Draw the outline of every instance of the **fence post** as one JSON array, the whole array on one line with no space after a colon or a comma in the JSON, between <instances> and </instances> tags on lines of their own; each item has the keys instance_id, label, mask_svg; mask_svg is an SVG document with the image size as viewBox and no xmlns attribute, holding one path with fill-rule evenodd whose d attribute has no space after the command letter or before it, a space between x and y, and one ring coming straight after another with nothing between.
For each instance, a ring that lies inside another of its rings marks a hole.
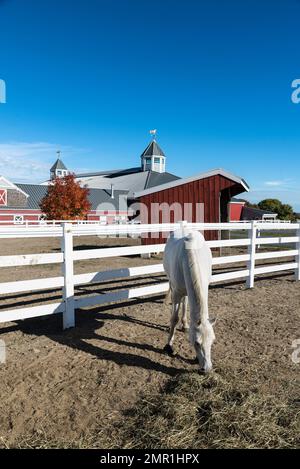
<instances>
[{"instance_id":1,"label":"fence post","mask_svg":"<svg viewBox=\"0 0 300 469\"><path fill-rule=\"evenodd\" d=\"M251 221L251 228L248 232L248 237L250 237L250 244L248 248L248 254L250 255L250 259L247 263L247 268L249 271L249 275L247 278L246 283L246 287L248 288L252 288L254 287L255 265L256 243L257 231L257 227L255 221Z\"/></svg>"},{"instance_id":2,"label":"fence post","mask_svg":"<svg viewBox=\"0 0 300 469\"><path fill-rule=\"evenodd\" d=\"M257 238L260 238L261 236L261 230L259 229L257 229ZM258 244L257 247L257 249L260 249L260 244Z\"/></svg>"},{"instance_id":3,"label":"fence post","mask_svg":"<svg viewBox=\"0 0 300 469\"><path fill-rule=\"evenodd\" d=\"M188 222L185 220L183 220L179 222L181 232L181 236L184 237L186 229L188 225Z\"/></svg>"},{"instance_id":4,"label":"fence post","mask_svg":"<svg viewBox=\"0 0 300 469\"><path fill-rule=\"evenodd\" d=\"M296 243L296 249L298 252L298 254L296 256L296 262L298 265L295 271L295 279L296 281L300 281L300 226L297 230L296 235L298 239L298 240ZM300 224L300 221L299 222Z\"/></svg>"},{"instance_id":5,"label":"fence post","mask_svg":"<svg viewBox=\"0 0 300 469\"><path fill-rule=\"evenodd\" d=\"M63 230L62 243L63 260L62 269L64 278L63 297L65 308L63 315L63 329L71 328L75 326L75 320L74 297L74 266L73 259L73 241L72 224L67 223L63 223L62 226Z\"/></svg>"}]
</instances>

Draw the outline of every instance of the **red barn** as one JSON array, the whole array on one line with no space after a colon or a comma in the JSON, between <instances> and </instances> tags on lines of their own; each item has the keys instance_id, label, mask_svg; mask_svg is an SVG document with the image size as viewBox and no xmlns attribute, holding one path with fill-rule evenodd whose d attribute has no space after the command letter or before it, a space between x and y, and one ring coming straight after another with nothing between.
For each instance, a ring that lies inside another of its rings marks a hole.
<instances>
[{"instance_id":1,"label":"red barn","mask_svg":"<svg viewBox=\"0 0 300 469\"><path fill-rule=\"evenodd\" d=\"M186 220L190 222L203 222L207 223L228 222L229 218L228 208L231 198L236 195L249 190L249 187L243 179L232 174L222 169L218 169L187 178L177 180L136 193L135 196L140 201L141 211L141 223L155 223L174 222L182 220ZM163 242L164 238L161 234L158 239L145 238L144 243ZM207 232L207 239L217 239L217 231L212 232Z\"/></svg>"}]
</instances>

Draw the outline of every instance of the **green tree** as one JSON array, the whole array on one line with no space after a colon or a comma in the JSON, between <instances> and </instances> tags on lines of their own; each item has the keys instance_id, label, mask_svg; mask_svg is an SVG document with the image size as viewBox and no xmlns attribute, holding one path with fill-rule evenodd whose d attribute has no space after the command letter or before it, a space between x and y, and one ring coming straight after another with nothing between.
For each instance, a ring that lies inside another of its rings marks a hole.
<instances>
[{"instance_id":1,"label":"green tree","mask_svg":"<svg viewBox=\"0 0 300 469\"><path fill-rule=\"evenodd\" d=\"M290 205L286 204L283 204L280 200L276 199L265 199L258 203L258 205L259 209L267 211L270 211L278 214L278 219L285 220L293 220L294 218L294 214L293 209Z\"/></svg>"}]
</instances>

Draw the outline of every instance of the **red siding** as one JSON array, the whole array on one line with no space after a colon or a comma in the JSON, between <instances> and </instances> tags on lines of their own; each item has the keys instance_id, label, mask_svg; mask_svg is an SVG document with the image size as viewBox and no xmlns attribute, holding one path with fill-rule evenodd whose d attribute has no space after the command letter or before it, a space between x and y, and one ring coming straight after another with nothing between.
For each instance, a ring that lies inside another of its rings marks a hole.
<instances>
[{"instance_id":1,"label":"red siding","mask_svg":"<svg viewBox=\"0 0 300 469\"><path fill-rule=\"evenodd\" d=\"M165 202L169 204L176 202L180 204L183 215L175 216L175 218L171 212L170 223L185 219L191 222L203 221L199 219L199 208L197 204L204 203L204 223L220 222L220 192L235 187L235 193L243 192L243 189L238 190L237 183L220 175L215 175L210 177L194 181L147 195L141 197L140 201L147 207L148 214L141 207L141 218L143 223L155 223L154 218L158 219L158 213L155 217L151 216L151 208L152 204ZM165 239L161 236L157 239L152 239L148 236L143 239L144 244L160 243ZM192 209L191 216L184 212L184 203L192 203ZM218 235L216 231L206 232L206 239L217 239ZM162 213L159 213L159 222L162 218Z\"/></svg>"}]
</instances>

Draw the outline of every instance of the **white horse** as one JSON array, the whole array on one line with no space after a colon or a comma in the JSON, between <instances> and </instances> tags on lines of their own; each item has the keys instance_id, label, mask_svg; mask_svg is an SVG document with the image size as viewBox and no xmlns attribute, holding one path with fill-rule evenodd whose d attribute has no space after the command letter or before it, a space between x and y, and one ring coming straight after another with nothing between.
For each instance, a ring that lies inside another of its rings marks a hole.
<instances>
[{"instance_id":1,"label":"white horse","mask_svg":"<svg viewBox=\"0 0 300 469\"><path fill-rule=\"evenodd\" d=\"M212 369L211 354L211 348L215 337L213 329L213 321L209 320L208 307L208 289L211 278L212 266L212 258L211 251L206 242L202 234L196 231L185 235L181 230L170 235L165 248L163 264L170 284L170 290L172 301L172 311L169 338L164 350L173 355L173 344L176 326L178 322L180 305L183 304L183 327L187 328L186 305L186 298L187 296L190 310L190 320L189 335L191 344L194 346L199 364L201 372L207 372Z\"/></svg>"}]
</instances>

